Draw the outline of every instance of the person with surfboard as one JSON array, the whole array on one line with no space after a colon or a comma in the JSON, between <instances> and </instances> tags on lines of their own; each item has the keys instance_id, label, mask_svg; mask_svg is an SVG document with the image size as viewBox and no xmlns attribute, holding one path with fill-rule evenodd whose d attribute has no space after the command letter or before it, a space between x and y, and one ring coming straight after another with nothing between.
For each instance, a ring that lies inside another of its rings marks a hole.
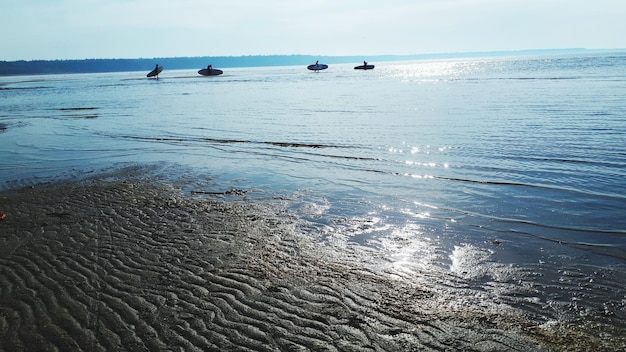
<instances>
[{"instance_id":1,"label":"person with surfboard","mask_svg":"<svg viewBox=\"0 0 626 352\"><path fill-rule=\"evenodd\" d=\"M355 66L354 69L357 70L369 70L374 69L375 65L368 64L367 61L363 61L363 65Z\"/></svg>"},{"instance_id":2,"label":"person with surfboard","mask_svg":"<svg viewBox=\"0 0 626 352\"><path fill-rule=\"evenodd\" d=\"M318 71L323 70L328 68L328 65L324 64L319 64L319 62L320 61L316 60L316 63L311 65L309 65L306 67L310 70L318 72Z\"/></svg>"},{"instance_id":3,"label":"person with surfboard","mask_svg":"<svg viewBox=\"0 0 626 352\"><path fill-rule=\"evenodd\" d=\"M199 74L205 76L215 76L220 75L224 72L221 70L212 68L212 64L209 64L206 69L202 69L198 71Z\"/></svg>"},{"instance_id":4,"label":"person with surfboard","mask_svg":"<svg viewBox=\"0 0 626 352\"><path fill-rule=\"evenodd\" d=\"M148 73L147 76L147 77L151 77L156 76L157 81L158 79L158 75L163 69L163 67L156 64L155 69Z\"/></svg>"}]
</instances>

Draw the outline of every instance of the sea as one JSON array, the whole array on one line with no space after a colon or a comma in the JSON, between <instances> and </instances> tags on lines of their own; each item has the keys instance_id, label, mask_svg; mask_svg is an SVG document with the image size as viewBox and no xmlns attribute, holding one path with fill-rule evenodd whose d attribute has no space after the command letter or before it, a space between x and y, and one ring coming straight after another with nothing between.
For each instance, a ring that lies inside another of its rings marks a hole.
<instances>
[{"instance_id":1,"label":"sea","mask_svg":"<svg viewBox=\"0 0 626 352\"><path fill-rule=\"evenodd\" d=\"M167 66L157 79L148 79L145 72L0 77L0 192L55 182L78 181L114 170L134 170L142 176L177 185L186 195L258 202L281 202L305 224L302 235L315 237L319 246L360 247L387 258L385 270L404 280L422 280L424 272L452 274L467 287L511 305L542 322L567 321L599 331L601 338L617 337L626 331L626 51L565 54L429 59L412 61L374 62L375 70L356 71L353 64L330 64L327 70L314 72L300 66L225 68L223 76L203 77L194 70L168 70Z\"/></svg>"}]
</instances>

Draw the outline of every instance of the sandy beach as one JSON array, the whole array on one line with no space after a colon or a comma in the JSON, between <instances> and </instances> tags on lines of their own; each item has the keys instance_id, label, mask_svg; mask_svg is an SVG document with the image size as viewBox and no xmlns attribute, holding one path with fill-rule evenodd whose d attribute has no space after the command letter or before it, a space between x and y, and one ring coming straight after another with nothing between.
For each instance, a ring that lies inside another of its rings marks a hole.
<instances>
[{"instance_id":1,"label":"sandy beach","mask_svg":"<svg viewBox=\"0 0 626 352\"><path fill-rule=\"evenodd\" d=\"M30 187L0 194L0 212L7 214L0 224L0 351L372 351L451 350L500 351L585 350L591 347L611 348L592 336L578 335L562 326L541 327L506 306L454 306L454 299L430 288L370 269L382 259L352 248L338 249L319 245L312 234L303 233L296 218L277 205L187 197L170 185L144 180L121 181L99 181Z\"/></svg>"}]
</instances>

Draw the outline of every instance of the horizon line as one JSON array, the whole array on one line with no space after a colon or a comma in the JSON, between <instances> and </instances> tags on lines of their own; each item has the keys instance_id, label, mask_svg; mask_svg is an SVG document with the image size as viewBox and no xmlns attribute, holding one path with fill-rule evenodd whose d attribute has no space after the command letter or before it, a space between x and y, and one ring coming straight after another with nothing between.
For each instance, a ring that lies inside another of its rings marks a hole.
<instances>
[{"instance_id":1,"label":"horizon line","mask_svg":"<svg viewBox=\"0 0 626 352\"><path fill-rule=\"evenodd\" d=\"M292 56L309 57L332 58L365 57L375 58L376 57L431 57L435 56L439 57L467 55L489 55L500 54L554 52L589 51L626 51L626 48L593 48L573 47L571 48L533 49L503 50L475 51L464 51L450 52L430 53L408 54L383 54L363 55L359 54L343 55L292 54L256 54L234 55L213 55L191 56L165 56L143 57L136 57L132 58L126 57L103 57L81 58L51 59L28 59L6 60L0 59L0 62L8 63L13 62L59 61L73 61L96 60L141 60L164 59L191 58L203 58L207 57L220 58L269 57L287 57Z\"/></svg>"}]
</instances>

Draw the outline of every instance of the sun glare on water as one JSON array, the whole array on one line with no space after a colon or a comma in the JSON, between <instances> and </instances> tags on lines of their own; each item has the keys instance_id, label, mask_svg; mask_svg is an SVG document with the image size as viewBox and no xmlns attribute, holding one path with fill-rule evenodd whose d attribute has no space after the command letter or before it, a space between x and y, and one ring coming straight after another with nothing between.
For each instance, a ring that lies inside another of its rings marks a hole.
<instances>
[{"instance_id":1,"label":"sun glare on water","mask_svg":"<svg viewBox=\"0 0 626 352\"><path fill-rule=\"evenodd\" d=\"M422 61L394 64L387 67L387 73L390 77L399 78L406 82L420 81L427 82L445 80L451 80L485 71L485 61L474 59L465 59L463 60L435 61Z\"/></svg>"}]
</instances>

